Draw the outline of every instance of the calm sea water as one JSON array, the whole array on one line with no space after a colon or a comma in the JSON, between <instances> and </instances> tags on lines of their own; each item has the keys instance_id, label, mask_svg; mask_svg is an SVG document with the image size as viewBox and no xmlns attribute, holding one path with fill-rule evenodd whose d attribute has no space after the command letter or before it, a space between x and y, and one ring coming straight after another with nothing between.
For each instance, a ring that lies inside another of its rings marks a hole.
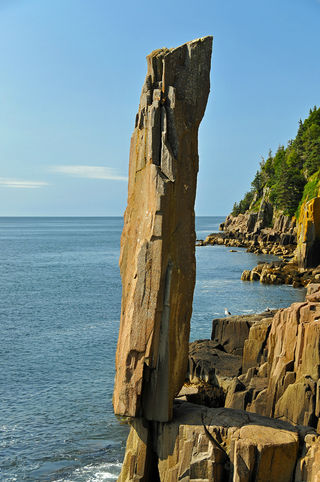
<instances>
[{"instance_id":1,"label":"calm sea water","mask_svg":"<svg viewBox=\"0 0 320 482\"><path fill-rule=\"evenodd\" d=\"M120 470L128 428L119 424L113 413L111 404L114 373L114 357L118 331L121 296L121 285L118 267L119 241L122 225L122 218L0 218L0 388L1 392L0 445L0 479L7 481L100 481L115 480ZM257 256L240 249L233 253L223 246L197 247L197 275L192 322L191 339L210 338L212 317L223 316L224 306L235 314L263 311L267 307L282 307L303 299L305 290L282 286L265 286L258 283L244 283L240 281L241 271L254 267L261 259L271 260L272 256ZM203 238L209 233L217 230L222 217L199 217L197 221L197 238Z\"/></svg>"}]
</instances>

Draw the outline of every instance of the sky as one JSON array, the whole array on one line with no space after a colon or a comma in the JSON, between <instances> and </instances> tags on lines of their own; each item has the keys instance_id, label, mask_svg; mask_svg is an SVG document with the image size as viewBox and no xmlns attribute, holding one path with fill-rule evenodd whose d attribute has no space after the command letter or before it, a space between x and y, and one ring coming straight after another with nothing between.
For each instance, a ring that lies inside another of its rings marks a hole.
<instances>
[{"instance_id":1,"label":"sky","mask_svg":"<svg viewBox=\"0 0 320 482\"><path fill-rule=\"evenodd\" d=\"M199 132L200 164L196 204L196 215L227 215L248 189L262 158L296 136L299 119L307 118L310 107L320 104L320 0L163 0L159 3L144 0L112 2L108 0L0 0L0 216L122 216L126 206L129 145L142 86L146 73L146 55L160 47L175 47L190 40L208 35L214 36L211 77L211 90L206 111Z\"/></svg>"}]
</instances>

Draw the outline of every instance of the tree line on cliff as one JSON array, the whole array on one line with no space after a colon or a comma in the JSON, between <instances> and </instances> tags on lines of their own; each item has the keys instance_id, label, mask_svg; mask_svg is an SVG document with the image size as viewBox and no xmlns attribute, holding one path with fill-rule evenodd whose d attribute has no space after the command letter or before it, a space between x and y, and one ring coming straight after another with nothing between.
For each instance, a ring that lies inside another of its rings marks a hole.
<instances>
[{"instance_id":1,"label":"tree line on cliff","mask_svg":"<svg viewBox=\"0 0 320 482\"><path fill-rule=\"evenodd\" d=\"M286 215L298 217L302 202L317 196L320 184L320 108L315 107L309 111L309 115L303 122L300 120L297 134L294 140L289 141L287 147L280 146L274 156L270 149L267 159L262 158L260 166L251 184L251 190L247 192L239 203L234 203L232 215L236 216L249 210L258 211L263 197L273 204L276 210Z\"/></svg>"}]
</instances>

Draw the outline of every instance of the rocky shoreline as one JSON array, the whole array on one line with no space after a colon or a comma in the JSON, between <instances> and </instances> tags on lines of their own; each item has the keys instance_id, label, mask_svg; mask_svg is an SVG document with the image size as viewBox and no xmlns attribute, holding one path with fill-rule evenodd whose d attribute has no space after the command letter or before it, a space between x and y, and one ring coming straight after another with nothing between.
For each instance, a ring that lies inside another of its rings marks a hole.
<instances>
[{"instance_id":1,"label":"rocky shoreline","mask_svg":"<svg viewBox=\"0 0 320 482\"><path fill-rule=\"evenodd\" d=\"M270 254L283 257L288 260L292 259L294 257L294 253L297 246L296 244L281 244L278 242L271 241L269 235L246 237L248 236L241 235L235 236L233 233L223 232L211 233L203 240L196 240L196 246L223 245L227 247L233 247L246 248L247 252L251 252L255 254Z\"/></svg>"},{"instance_id":2,"label":"rocky shoreline","mask_svg":"<svg viewBox=\"0 0 320 482\"><path fill-rule=\"evenodd\" d=\"M305 287L309 284L319 282L320 278L320 265L308 268L301 267L297 258L297 253L298 247L295 222L286 216L280 215L275 221L273 228L256 229L257 217L254 213L247 213L236 217L229 215L225 222L220 225L221 232L209 234L204 240L197 240L196 246L221 245L233 248L246 248L246 251L256 254L271 254L279 257L282 259L270 263L260 262L251 270L245 270L241 276L241 281L259 281L265 284L286 284L291 285L295 288Z\"/></svg>"},{"instance_id":3,"label":"rocky shoreline","mask_svg":"<svg viewBox=\"0 0 320 482\"><path fill-rule=\"evenodd\" d=\"M320 389L319 378L320 356L320 284L309 284L306 301L292 304L289 308L264 312L260 314L233 316L213 319L211 339L195 341L189 344L188 368L185 382L173 405L173 417L170 422L145 425L136 419L132 423L120 481L137 480L146 475L146 465L138 465L147 457L157 461L145 479L172 482L179 480L228 481L267 480L273 482L312 482L317 481L320 473ZM145 450L145 441L152 430L152 452L147 454Z\"/></svg>"},{"instance_id":4,"label":"rocky shoreline","mask_svg":"<svg viewBox=\"0 0 320 482\"><path fill-rule=\"evenodd\" d=\"M320 478L320 284L309 284L306 300L275 312L267 311L258 315L218 318L212 321L211 340L199 340L189 345L190 323L195 276L195 248L194 207L198 159L198 127L205 110L209 89L212 37L205 37L185 44L175 49L160 49L147 56L148 72L142 91L130 152L128 202L121 242L120 267L122 282L121 318L116 358L116 373L113 400L115 414L128 419L131 427L119 481L172 482L178 481L221 482L269 481L274 482L313 482ZM253 252L271 253L284 256L284 266L294 262L294 249L298 238L292 220L283 216L274 217L273 209L265 196L259 204L259 212L228 217L222 227L224 234L211 236L201 244L221 244L246 247ZM297 265L299 270L316 259L314 238L302 238ZM268 277L260 266L249 278L263 280ZM274 281L281 277L272 272L268 280ZM276 264L271 269L283 271L284 267Z\"/></svg>"},{"instance_id":5,"label":"rocky shoreline","mask_svg":"<svg viewBox=\"0 0 320 482\"><path fill-rule=\"evenodd\" d=\"M232 447L232 436L228 436L223 423L216 421L213 431L230 457L230 461L248 456L247 449L252 446L252 462L247 461L244 467L233 465L232 479L229 472L225 472L226 479L216 480L247 480L253 475L253 467L262 463L266 446L278 457L284 448L290 452L293 448L294 444L289 448L279 434L283 434L282 430L296 431L299 435L298 452L295 448L289 457L283 459L282 473L273 463L268 465L271 474L268 480L273 481L277 480L314 481L320 469L320 411L319 356L320 284L309 284L305 302L293 304L288 308L251 315L230 316L213 320L211 339L192 342L189 347L189 363L186 381L178 396L179 400L215 409L222 408L226 412L220 412L221 417L230 416L228 428L230 430L231 420L236 412L238 417L247 414L247 419L242 425L250 428L250 438L246 432L245 451L241 452ZM267 442L265 438L267 425L275 438ZM257 439L265 449L254 456L254 447L257 451ZM281 427L272 425L280 420L286 421L287 425ZM263 416L257 424L256 414ZM227 470L227 466L225 461L222 469ZM260 480L255 473L253 480Z\"/></svg>"},{"instance_id":6,"label":"rocky shoreline","mask_svg":"<svg viewBox=\"0 0 320 482\"><path fill-rule=\"evenodd\" d=\"M295 262L276 261L271 263L258 263L258 265L251 270L246 270L242 272L241 279L243 281L259 281L265 284L277 284L275 285L286 284L291 285L295 288L305 287L312 283L316 283L320 281L320 266L313 269L300 270Z\"/></svg>"}]
</instances>

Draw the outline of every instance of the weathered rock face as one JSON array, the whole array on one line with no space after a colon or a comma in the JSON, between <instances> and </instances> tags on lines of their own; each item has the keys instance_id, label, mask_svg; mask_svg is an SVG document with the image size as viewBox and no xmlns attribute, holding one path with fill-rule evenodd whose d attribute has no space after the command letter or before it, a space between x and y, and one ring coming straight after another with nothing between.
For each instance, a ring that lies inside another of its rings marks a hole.
<instances>
[{"instance_id":1,"label":"weathered rock face","mask_svg":"<svg viewBox=\"0 0 320 482\"><path fill-rule=\"evenodd\" d=\"M297 464L295 476L295 482L301 482L305 481L318 482L320 481L320 438L315 436L316 435L308 434L305 437L305 443L303 449L303 453Z\"/></svg>"},{"instance_id":2,"label":"weathered rock face","mask_svg":"<svg viewBox=\"0 0 320 482\"><path fill-rule=\"evenodd\" d=\"M263 198L261 202L260 208L258 214L257 220L254 227L254 232L255 232L259 233L262 229L270 226L272 222L273 214L273 208L272 204L267 201Z\"/></svg>"},{"instance_id":3,"label":"weathered rock face","mask_svg":"<svg viewBox=\"0 0 320 482\"><path fill-rule=\"evenodd\" d=\"M308 296L305 303L295 303L285 310L280 310L274 317L268 340L268 375L267 406L266 415L278 417L282 417L295 423L317 427L320 414L320 387L318 382L320 374L320 306L320 295L317 299L317 293Z\"/></svg>"},{"instance_id":4,"label":"weathered rock face","mask_svg":"<svg viewBox=\"0 0 320 482\"><path fill-rule=\"evenodd\" d=\"M272 205L263 198L259 211L257 213L249 211L243 214L239 214L238 216L228 215L225 221L220 225L220 229L228 233L232 233L235 235L243 235L250 239L250 234L254 233L255 234L263 230L262 233L268 234L273 236L273 241L280 241L281 235L286 234L293 236L295 233L295 222L289 217L284 215L274 214ZM271 224L273 224L273 228L269 228Z\"/></svg>"},{"instance_id":5,"label":"weathered rock face","mask_svg":"<svg viewBox=\"0 0 320 482\"><path fill-rule=\"evenodd\" d=\"M264 195L258 212L248 211L237 216L230 214L220 226L223 233L213 233L207 236L206 240L199 240L197 245L201 246L206 245L223 244L227 246L246 247L248 252L252 252L258 254L273 254L293 258L296 247L296 234L295 221L287 216L277 214L273 210L272 205Z\"/></svg>"},{"instance_id":6,"label":"weathered rock face","mask_svg":"<svg viewBox=\"0 0 320 482\"><path fill-rule=\"evenodd\" d=\"M249 332L252 326L259 321L263 320L265 318L271 318L276 311L264 312L266 313L247 315L239 315L229 316L225 318L221 318L213 319L212 324L212 330L211 339L216 343L222 345L223 349L228 353L242 356L244 347L245 340L247 340L249 336Z\"/></svg>"},{"instance_id":7,"label":"weathered rock face","mask_svg":"<svg viewBox=\"0 0 320 482\"><path fill-rule=\"evenodd\" d=\"M319 440L312 430L294 426L285 422L238 410L200 407L186 402L176 402L174 406L174 419L168 423L153 423L153 432L152 453L149 460L153 465L149 470L150 478L144 478L138 453L143 453L144 442L146 435L133 428L128 439L126 454L121 475L118 481L123 482L131 480L148 480L166 482L175 482L179 480L188 480L225 482L256 481L288 482L292 480L301 481L315 481L319 470ZM298 458L301 452L302 457Z\"/></svg>"},{"instance_id":8,"label":"weathered rock face","mask_svg":"<svg viewBox=\"0 0 320 482\"><path fill-rule=\"evenodd\" d=\"M282 418L292 423L315 427L320 434L320 284L309 284L305 302L292 304L289 308L272 313L251 316L247 321L248 325L244 324L245 317L230 317L214 321L214 325L220 325L219 329L215 329L214 341L204 340L191 344L189 359L189 381L196 386L204 382L210 385L202 387L202 391L207 390L207 396L216 395L218 400L211 400L210 405L241 409L277 418ZM187 400L191 400L201 404L204 397L190 398L186 395ZM235 351L242 356L240 360L236 356L225 353L225 349L231 353ZM215 387L215 392L210 392L210 386Z\"/></svg>"},{"instance_id":9,"label":"weathered rock face","mask_svg":"<svg viewBox=\"0 0 320 482\"><path fill-rule=\"evenodd\" d=\"M320 264L320 196L305 203L301 206L299 220L298 219L297 246L297 252L296 250L297 261L300 268L307 268Z\"/></svg>"},{"instance_id":10,"label":"weathered rock face","mask_svg":"<svg viewBox=\"0 0 320 482\"><path fill-rule=\"evenodd\" d=\"M181 403L175 405L175 417L173 422L169 424L159 424L155 447L159 457L159 473L161 481L172 482L179 480L203 480L207 481L274 480L290 481L293 474L296 456L298 449L298 433L289 425L266 419L257 415L247 415L243 412L225 409L203 409L199 411L193 404ZM266 474L271 475L270 479L262 478Z\"/></svg>"},{"instance_id":11,"label":"weathered rock face","mask_svg":"<svg viewBox=\"0 0 320 482\"><path fill-rule=\"evenodd\" d=\"M228 377L233 377L239 375L241 372L241 357L224 352L226 351L221 350L222 346L217 344L211 340L200 340L190 343L189 352L189 364L187 376L191 383L201 380L212 385L219 384L218 380L219 376Z\"/></svg>"},{"instance_id":12,"label":"weathered rock face","mask_svg":"<svg viewBox=\"0 0 320 482\"><path fill-rule=\"evenodd\" d=\"M263 363L267 361L267 353L266 346L272 320L270 317L266 317L254 323L251 327L248 338L244 343L243 355L242 364L242 370L245 374L249 369L255 367L259 367Z\"/></svg>"},{"instance_id":13,"label":"weathered rock face","mask_svg":"<svg viewBox=\"0 0 320 482\"><path fill-rule=\"evenodd\" d=\"M134 417L141 416L149 420L167 421L171 419L173 399L183 384L187 367L189 330L195 277L195 255L194 205L198 164L198 128L204 113L209 92L209 79L212 44L212 37L205 37L185 44L177 48L156 50L147 57L148 70L142 93L130 150L128 201L121 241L120 268L123 285L120 329L116 357L116 372L113 402L116 414Z\"/></svg>"},{"instance_id":14,"label":"weathered rock face","mask_svg":"<svg viewBox=\"0 0 320 482\"><path fill-rule=\"evenodd\" d=\"M201 405L206 403L212 407L224 407L244 410L286 420L292 423L315 427L320 434L320 283L309 284L305 302L292 304L289 308L248 317L230 317L214 320L215 332L214 341L202 340L190 344L188 383L180 393L188 400Z\"/></svg>"},{"instance_id":15,"label":"weathered rock face","mask_svg":"<svg viewBox=\"0 0 320 482\"><path fill-rule=\"evenodd\" d=\"M252 480L310 482L320 481L320 379L320 284L309 284L306 301L278 311L272 318L272 313L251 316L248 337L244 342L242 361L240 355L232 355L223 350L238 351L241 346L234 341L222 344L228 337L238 339L240 331L246 328L239 316L239 329L228 330L228 320L235 317L220 319L221 327L215 340L200 340L190 344L188 382L180 392L181 398L198 404L175 402L173 420L168 423L149 422L135 421L128 440L126 455L120 481L139 480L162 481L191 480L231 482ZM238 375L241 368L244 374Z\"/></svg>"},{"instance_id":16,"label":"weathered rock face","mask_svg":"<svg viewBox=\"0 0 320 482\"><path fill-rule=\"evenodd\" d=\"M266 397L266 390L268 385L267 372L267 341L275 310L259 314L235 316L231 316L213 320L214 340L200 340L190 343L189 350L189 365L185 384L179 394L179 399L211 407L223 407L241 409L256 413L265 414Z\"/></svg>"},{"instance_id":17,"label":"weathered rock face","mask_svg":"<svg viewBox=\"0 0 320 482\"><path fill-rule=\"evenodd\" d=\"M273 228L275 232L283 234L287 233L292 234L294 234L295 226L295 221L291 218L288 216L282 214L278 214L274 219L274 223Z\"/></svg>"}]
</instances>

